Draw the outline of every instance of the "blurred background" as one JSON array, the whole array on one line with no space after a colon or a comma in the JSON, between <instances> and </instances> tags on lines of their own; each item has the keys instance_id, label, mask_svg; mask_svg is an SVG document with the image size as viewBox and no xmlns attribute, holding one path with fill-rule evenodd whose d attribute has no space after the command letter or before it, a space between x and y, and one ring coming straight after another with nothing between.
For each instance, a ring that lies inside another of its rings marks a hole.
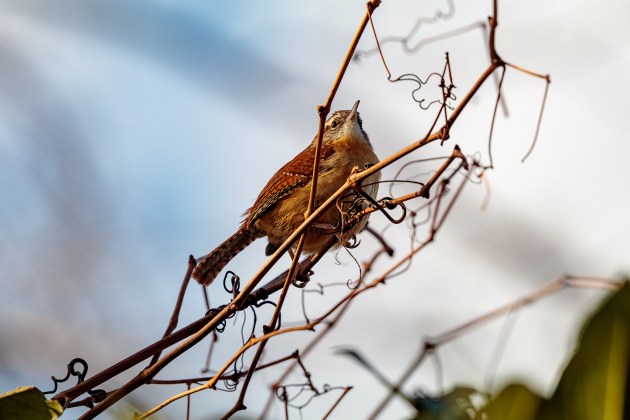
<instances>
[{"instance_id":1,"label":"blurred background","mask_svg":"<svg viewBox=\"0 0 630 420\"><path fill-rule=\"evenodd\" d=\"M273 6L258 2L75 0L56 1L0 0L0 392L31 383L43 390L52 389L50 375L63 376L72 357L86 358L92 375L158 339L166 326L190 255L202 256L233 233L267 179L311 140L317 130L316 106L324 102L366 7L362 1L274 2ZM503 87L510 118L500 117L495 125L489 206L483 211L484 187L470 184L434 244L418 256L411 270L357 300L343 321L306 361L316 384L354 385L332 418L363 418L385 392L369 373L348 359L334 354L337 346L355 347L394 380L416 354L424 336L435 335L521 296L563 274L615 277L630 272L629 172L625 98L630 91L630 3L623 1L536 1L500 3L498 49L504 60L552 77L538 144L526 163L520 164L533 139L545 82L509 69ZM427 363L410 379L408 389L435 395L459 383L494 392L511 380L521 380L545 395L552 391L588 312L606 295L602 292L568 290L513 314L503 357L495 353L505 318L439 348L440 364ZM381 158L425 135L437 107L423 112L411 98L412 83L390 84L379 58L368 54L351 63L332 108L347 109L359 98L364 127ZM457 98L461 98L488 65L483 33L478 29L406 52L397 41L382 44L392 74L414 73L423 78L442 69L445 51L450 53ZM490 1L384 2L373 16L379 37L406 36L419 18L443 14L439 23L423 25L408 41L411 48L423 39L486 20L492 9ZM432 145L408 159L449 155L454 144L488 162L487 141L497 88L488 82L451 132L453 137L444 146ZM328 255L312 281L325 284L357 277L358 267L346 252ZM192 418L209 418L230 408L238 394L206 393L192 398ZM258 414L281 367L258 374L245 402L244 418ZM160 375L164 379L198 376L208 348L204 342ZM212 368L218 368L239 346L241 317L220 337ZM258 241L233 262L240 276L247 279L263 261L264 241ZM134 392L134 400L145 410L185 388L152 386ZM289 354L313 335L302 332L270 344L265 360ZM186 299L180 326L204 315L205 309L198 287L193 287ZM399 226L388 235L400 258L409 247L409 226ZM295 323L301 319L300 293L292 291L282 320ZM326 397L303 410L304 418L320 418L337 396ZM343 290L307 298L309 312L329 306ZM401 418L411 414L405 403L395 401L383 418ZM360 260L372 254L376 242L366 237L354 255ZM181 418L186 403L180 400L162 413L162 418ZM230 297L215 284L209 291L213 305L225 303ZM366 32L358 50L367 51L374 47L372 32ZM370 223L379 229L387 225L383 217L375 214ZM121 384L130 374L107 383L107 390ZM426 87L428 100L439 98L436 88ZM286 257L272 274L289 266ZM383 174L391 180L398 166ZM386 269L392 262L383 260L377 268ZM281 418L280 403L271 414ZM76 408L63 418L81 415Z\"/></svg>"}]
</instances>

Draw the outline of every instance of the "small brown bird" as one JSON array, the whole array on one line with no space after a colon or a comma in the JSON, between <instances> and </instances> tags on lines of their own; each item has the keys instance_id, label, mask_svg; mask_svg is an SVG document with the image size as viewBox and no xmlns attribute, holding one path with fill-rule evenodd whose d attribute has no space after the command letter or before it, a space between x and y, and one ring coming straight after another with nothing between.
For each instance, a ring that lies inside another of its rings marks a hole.
<instances>
[{"instance_id":1,"label":"small brown bird","mask_svg":"<svg viewBox=\"0 0 630 420\"><path fill-rule=\"evenodd\" d=\"M246 217L238 231L201 260L194 270L192 275L200 284L209 285L229 261L256 239L267 236L268 244L265 251L266 255L272 255L292 233L304 222L311 189L316 137L309 146L281 168L269 181L260 193L252 207L245 212ZM351 110L336 111L325 123L317 185L315 207L319 206L343 185L354 170L363 170L379 161L362 126L358 111L359 100ZM315 253L329 241L332 229L317 229L317 226L335 227L340 225L340 211L335 205L326 210L307 231L303 249L306 254ZM380 175L380 171L367 178L363 183L363 190L372 197L376 197ZM351 229L351 234L356 234L364 228L367 222L365 217Z\"/></svg>"}]
</instances>

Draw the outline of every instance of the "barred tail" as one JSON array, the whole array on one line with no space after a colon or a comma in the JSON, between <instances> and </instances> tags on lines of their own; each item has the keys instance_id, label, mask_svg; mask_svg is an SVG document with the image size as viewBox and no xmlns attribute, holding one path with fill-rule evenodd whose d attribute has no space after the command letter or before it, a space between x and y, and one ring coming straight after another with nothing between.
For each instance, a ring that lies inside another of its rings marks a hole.
<instances>
[{"instance_id":1,"label":"barred tail","mask_svg":"<svg viewBox=\"0 0 630 420\"><path fill-rule=\"evenodd\" d=\"M205 286L210 285L225 266L239 253L255 240L263 236L258 233L242 226L237 232L226 240L208 255L203 258L193 271L192 276L197 282Z\"/></svg>"}]
</instances>

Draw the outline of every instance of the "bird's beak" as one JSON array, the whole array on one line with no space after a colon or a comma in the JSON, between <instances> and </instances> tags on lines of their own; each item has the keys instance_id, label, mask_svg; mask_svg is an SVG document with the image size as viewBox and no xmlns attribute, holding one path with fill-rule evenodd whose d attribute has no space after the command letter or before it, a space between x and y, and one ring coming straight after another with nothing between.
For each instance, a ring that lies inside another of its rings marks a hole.
<instances>
[{"instance_id":1,"label":"bird's beak","mask_svg":"<svg viewBox=\"0 0 630 420\"><path fill-rule=\"evenodd\" d=\"M358 107L360 102L361 101L357 100L354 105L348 117L348 120L352 121L356 121L356 119L358 112Z\"/></svg>"}]
</instances>

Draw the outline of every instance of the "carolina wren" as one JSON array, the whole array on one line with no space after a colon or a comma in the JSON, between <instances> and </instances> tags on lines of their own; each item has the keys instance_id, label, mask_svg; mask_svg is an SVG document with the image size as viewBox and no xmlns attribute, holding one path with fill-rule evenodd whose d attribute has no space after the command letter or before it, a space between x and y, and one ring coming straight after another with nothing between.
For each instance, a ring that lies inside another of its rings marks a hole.
<instances>
[{"instance_id":1,"label":"carolina wren","mask_svg":"<svg viewBox=\"0 0 630 420\"><path fill-rule=\"evenodd\" d=\"M311 189L316 137L309 146L281 168L268 182L258 196L253 206L244 213L245 218L237 232L201 260L192 273L193 278L203 285L209 285L229 261L256 239L267 236L268 244L265 251L266 255L270 255L304 222ZM351 110L335 111L325 124L323 136L316 194L315 207L319 206L344 184L353 171L362 170L378 162L368 137L362 126L358 111L359 100ZM339 226L341 218L340 208L332 206L315 221L306 233L303 249L304 253L311 254L316 252L327 243L333 233L323 231L315 226ZM363 191L373 197L377 195L380 171L367 178L363 184ZM350 229L351 234L356 234L364 228L367 222L367 215ZM339 247L341 241L333 247Z\"/></svg>"}]
</instances>

